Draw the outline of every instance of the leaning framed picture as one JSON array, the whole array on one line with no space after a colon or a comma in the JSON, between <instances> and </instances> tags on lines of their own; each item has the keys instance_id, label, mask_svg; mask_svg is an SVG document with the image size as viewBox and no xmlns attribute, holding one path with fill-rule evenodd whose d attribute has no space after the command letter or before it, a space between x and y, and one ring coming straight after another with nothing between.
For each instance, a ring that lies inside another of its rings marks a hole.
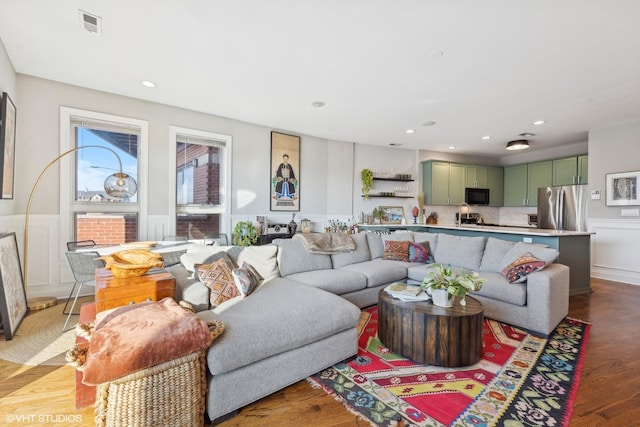
<instances>
[{"instance_id":1,"label":"leaning framed picture","mask_svg":"<svg viewBox=\"0 0 640 427\"><path fill-rule=\"evenodd\" d=\"M23 284L21 268L15 232L0 234L0 317L2 321L2 327L6 340L11 340L15 334L22 321L27 314L28 308L25 289Z\"/></svg>"},{"instance_id":2,"label":"leaning framed picture","mask_svg":"<svg viewBox=\"0 0 640 427\"><path fill-rule=\"evenodd\" d=\"M382 210L383 214L381 221L382 224L401 224L404 217L404 211L403 207L399 206L382 206L378 209Z\"/></svg>"},{"instance_id":3,"label":"leaning framed picture","mask_svg":"<svg viewBox=\"0 0 640 427\"><path fill-rule=\"evenodd\" d=\"M2 100L0 110L0 166L2 170L0 174L1 199L12 199L14 190L14 168L15 146L16 122L16 108L8 95L5 91L2 96Z\"/></svg>"},{"instance_id":4,"label":"leaning framed picture","mask_svg":"<svg viewBox=\"0 0 640 427\"><path fill-rule=\"evenodd\" d=\"M638 184L640 181L640 171L636 171L634 172L627 172L606 174L606 184L605 188L606 192L606 206L617 206L640 205L640 200L638 190Z\"/></svg>"},{"instance_id":5,"label":"leaning framed picture","mask_svg":"<svg viewBox=\"0 0 640 427\"><path fill-rule=\"evenodd\" d=\"M300 137L281 133L273 131L271 134L271 146L270 167L271 171L270 186L270 211L286 211L293 212L300 211Z\"/></svg>"}]
</instances>

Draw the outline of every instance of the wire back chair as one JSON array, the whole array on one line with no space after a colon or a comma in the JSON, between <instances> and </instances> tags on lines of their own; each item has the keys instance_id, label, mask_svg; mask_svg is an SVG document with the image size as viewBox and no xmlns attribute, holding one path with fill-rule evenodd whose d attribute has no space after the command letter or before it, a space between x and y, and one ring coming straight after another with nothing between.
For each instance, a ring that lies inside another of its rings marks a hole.
<instances>
[{"instance_id":1,"label":"wire back chair","mask_svg":"<svg viewBox=\"0 0 640 427\"><path fill-rule=\"evenodd\" d=\"M66 243L68 252L69 251L75 251L80 248L88 248L95 247L97 243L93 240L81 240L79 241L71 241Z\"/></svg>"},{"instance_id":2,"label":"wire back chair","mask_svg":"<svg viewBox=\"0 0 640 427\"><path fill-rule=\"evenodd\" d=\"M209 234L204 236L203 240L203 244L207 246L211 246L216 244L219 245L224 246L228 246L229 244L228 238L226 234L224 233L219 233L217 234Z\"/></svg>"},{"instance_id":3,"label":"wire back chair","mask_svg":"<svg viewBox=\"0 0 640 427\"><path fill-rule=\"evenodd\" d=\"M73 312L83 286L95 287L95 269L105 267L105 261L97 259L100 255L97 251L76 252L70 251L65 253L68 261L74 278L74 284L63 309L63 314L68 315L62 329L64 332L72 314L80 314ZM73 296L73 301L68 312L66 310ZM75 288L78 287L74 297L73 295Z\"/></svg>"}]
</instances>

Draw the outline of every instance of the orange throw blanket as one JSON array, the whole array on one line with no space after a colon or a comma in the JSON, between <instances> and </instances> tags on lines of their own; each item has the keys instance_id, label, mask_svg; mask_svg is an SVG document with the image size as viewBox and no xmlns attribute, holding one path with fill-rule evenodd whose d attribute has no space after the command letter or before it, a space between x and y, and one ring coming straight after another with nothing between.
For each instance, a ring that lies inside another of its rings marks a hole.
<instances>
[{"instance_id":1,"label":"orange throw blanket","mask_svg":"<svg viewBox=\"0 0 640 427\"><path fill-rule=\"evenodd\" d=\"M203 321L192 312L186 310L169 297L157 302L148 302L117 308L106 315L96 326L91 335L83 371L83 382L91 386L111 381L134 372L208 348L212 339L207 323Z\"/></svg>"}]
</instances>

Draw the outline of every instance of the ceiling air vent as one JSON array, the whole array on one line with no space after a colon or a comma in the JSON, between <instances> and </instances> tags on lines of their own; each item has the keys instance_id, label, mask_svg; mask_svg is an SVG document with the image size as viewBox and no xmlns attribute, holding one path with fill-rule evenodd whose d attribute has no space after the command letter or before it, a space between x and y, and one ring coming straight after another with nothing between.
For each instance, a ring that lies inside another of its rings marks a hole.
<instances>
[{"instance_id":1,"label":"ceiling air vent","mask_svg":"<svg viewBox=\"0 0 640 427\"><path fill-rule=\"evenodd\" d=\"M78 10L80 21L81 28L93 34L101 35L101 19L99 16L91 14L87 12L82 10Z\"/></svg>"}]
</instances>

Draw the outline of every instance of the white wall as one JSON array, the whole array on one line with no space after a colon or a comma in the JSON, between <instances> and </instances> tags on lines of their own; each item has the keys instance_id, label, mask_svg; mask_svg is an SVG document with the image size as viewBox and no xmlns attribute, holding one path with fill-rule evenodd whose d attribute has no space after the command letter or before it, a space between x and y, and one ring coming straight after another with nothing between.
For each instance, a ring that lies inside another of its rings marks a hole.
<instances>
[{"instance_id":1,"label":"white wall","mask_svg":"<svg viewBox=\"0 0 640 427\"><path fill-rule=\"evenodd\" d=\"M640 145L638 141L640 133L640 121L600 129L592 130L589 134L589 190L600 190L601 200L589 200L589 229L596 233L592 237L592 275L596 277L640 285L640 265L637 260L640 252L640 217L621 217L622 207L606 207L606 193L605 184L606 174L633 171L640 171ZM640 206L631 206L631 208L640 208Z\"/></svg>"}]
</instances>

